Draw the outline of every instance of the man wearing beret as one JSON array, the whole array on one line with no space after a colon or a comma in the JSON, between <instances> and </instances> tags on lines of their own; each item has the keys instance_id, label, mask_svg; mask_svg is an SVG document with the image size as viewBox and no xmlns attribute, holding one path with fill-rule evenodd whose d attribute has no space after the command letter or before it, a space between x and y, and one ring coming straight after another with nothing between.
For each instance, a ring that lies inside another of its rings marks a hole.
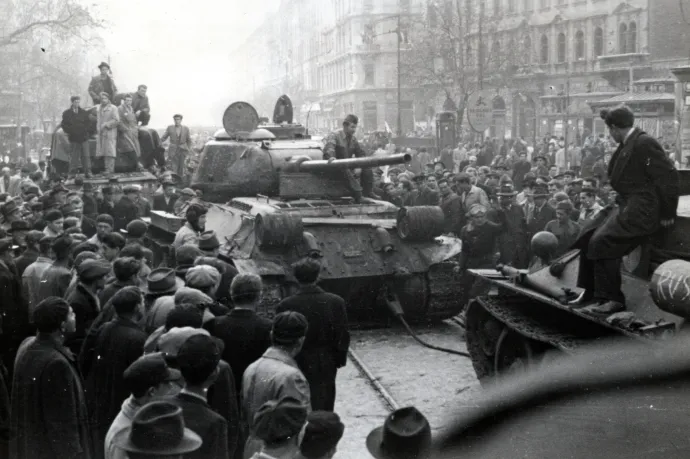
<instances>
[{"instance_id":1,"label":"man wearing beret","mask_svg":"<svg viewBox=\"0 0 690 459\"><path fill-rule=\"evenodd\" d=\"M331 132L324 140L324 148L323 159L328 160L330 162L336 159L345 159L353 157L365 157L366 153L359 144L354 135L357 129L358 119L356 115L351 114L346 116L342 124L344 128ZM371 168L361 168L361 185L358 181L353 173L350 169L344 169L340 172L348 185L356 202L360 202L362 196L378 199L380 198L373 193L374 180Z\"/></svg>"},{"instance_id":2,"label":"man wearing beret","mask_svg":"<svg viewBox=\"0 0 690 459\"><path fill-rule=\"evenodd\" d=\"M299 440L299 434L307 418L307 408L298 401L289 397L285 397L268 401L259 409L253 421L252 426L257 438L263 442L262 450L254 454L250 459L265 459L294 458L299 452L298 444Z\"/></svg>"},{"instance_id":3,"label":"man wearing beret","mask_svg":"<svg viewBox=\"0 0 690 459\"><path fill-rule=\"evenodd\" d=\"M70 165L69 172L72 177L76 175L78 163L81 163L82 169L88 179L91 175L91 167L89 141L91 126L91 121L88 112L80 107L80 96L76 95L70 98L71 103L71 107L63 112L61 126L68 138L71 148Z\"/></svg>"},{"instance_id":4,"label":"man wearing beret","mask_svg":"<svg viewBox=\"0 0 690 459\"><path fill-rule=\"evenodd\" d=\"M304 258L293 265L293 273L299 284L299 289L296 294L282 300L276 308L276 313L287 311L297 312L305 316L309 326L303 347L299 355L295 359L309 383L312 409L333 411L336 397L336 382L337 370L346 364L350 339L345 301L339 296L324 291L317 286L322 264L311 258Z\"/></svg>"},{"instance_id":5,"label":"man wearing beret","mask_svg":"<svg viewBox=\"0 0 690 459\"><path fill-rule=\"evenodd\" d=\"M267 402L285 397L292 397L305 407L307 411L311 411L310 393L309 385L305 377L299 368L295 358L302 348L307 331L308 325L307 319L300 313L289 311L276 314L274 319L271 334L271 346L260 359L250 365L243 375L242 390L242 405L241 410L244 427L250 433L245 447L244 457L248 458L255 452L260 450L263 442L257 438L252 422L262 406Z\"/></svg>"},{"instance_id":6,"label":"man wearing beret","mask_svg":"<svg viewBox=\"0 0 690 459\"><path fill-rule=\"evenodd\" d=\"M181 125L183 117L179 114L173 115L174 124L168 126L160 140L161 144L170 138L167 155L167 160L173 173L181 177L185 176L185 164L187 157L192 153L192 142L189 127Z\"/></svg>"},{"instance_id":7,"label":"man wearing beret","mask_svg":"<svg viewBox=\"0 0 690 459\"><path fill-rule=\"evenodd\" d=\"M109 96L109 100L113 100L113 99L117 93L117 88L114 82L109 64L105 62L101 62L99 66L98 66L100 74L92 78L88 88L89 95L91 96L94 105L98 105L101 100L101 95L104 91Z\"/></svg>"},{"instance_id":8,"label":"man wearing beret","mask_svg":"<svg viewBox=\"0 0 690 459\"><path fill-rule=\"evenodd\" d=\"M621 259L662 228L669 228L674 224L679 198L679 175L673 163L669 161L662 147L653 137L634 127L634 115L629 108L623 106L610 110L603 110L601 116L607 125L611 136L619 145L608 166L607 174L612 187L618 194L618 207L604 209L589 227L583 228L576 246L581 249L578 285L585 291L576 303L585 306L583 311L594 314L607 315L625 310L625 299L621 289Z\"/></svg>"}]
</instances>

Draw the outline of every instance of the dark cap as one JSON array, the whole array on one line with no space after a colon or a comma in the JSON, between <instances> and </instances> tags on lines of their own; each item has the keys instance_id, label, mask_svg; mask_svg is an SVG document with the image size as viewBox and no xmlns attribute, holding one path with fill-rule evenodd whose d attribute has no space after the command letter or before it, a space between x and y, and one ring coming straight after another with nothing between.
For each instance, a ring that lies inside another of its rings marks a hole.
<instances>
[{"instance_id":1,"label":"dark cap","mask_svg":"<svg viewBox=\"0 0 690 459\"><path fill-rule=\"evenodd\" d=\"M12 200L3 204L0 208L0 212L6 217L19 210L19 208L14 200Z\"/></svg>"},{"instance_id":2,"label":"dark cap","mask_svg":"<svg viewBox=\"0 0 690 459\"><path fill-rule=\"evenodd\" d=\"M313 411L308 416L301 443L300 444L300 450L303 456L307 458L319 458L323 457L330 451L334 449L342 437L344 432L345 427L336 413L327 411Z\"/></svg>"},{"instance_id":3,"label":"dark cap","mask_svg":"<svg viewBox=\"0 0 690 459\"><path fill-rule=\"evenodd\" d=\"M30 209L33 211L42 211L43 209L43 203L39 202L36 202L30 205Z\"/></svg>"},{"instance_id":4,"label":"dark cap","mask_svg":"<svg viewBox=\"0 0 690 459\"><path fill-rule=\"evenodd\" d=\"M84 261L77 269L79 279L86 282L90 282L105 276L111 272L111 266L109 262L101 259L93 260L89 259Z\"/></svg>"},{"instance_id":5,"label":"dark cap","mask_svg":"<svg viewBox=\"0 0 690 459\"><path fill-rule=\"evenodd\" d=\"M180 114L178 113L173 115L173 119L178 118L182 119L184 117Z\"/></svg>"},{"instance_id":6,"label":"dark cap","mask_svg":"<svg viewBox=\"0 0 690 459\"><path fill-rule=\"evenodd\" d=\"M114 221L113 217L109 214L101 214L97 216L96 221L98 223L104 223L108 224L112 227L114 227Z\"/></svg>"},{"instance_id":7,"label":"dark cap","mask_svg":"<svg viewBox=\"0 0 690 459\"><path fill-rule=\"evenodd\" d=\"M106 68L110 69L110 68L109 64L105 62L101 62L98 67L99 69L104 68Z\"/></svg>"},{"instance_id":8,"label":"dark cap","mask_svg":"<svg viewBox=\"0 0 690 459\"><path fill-rule=\"evenodd\" d=\"M186 219L189 221L197 221L201 215L207 214L207 209L202 206L198 204L191 204L186 211Z\"/></svg>"},{"instance_id":9,"label":"dark cap","mask_svg":"<svg viewBox=\"0 0 690 459\"><path fill-rule=\"evenodd\" d=\"M108 186L104 186L101 190L102 194L106 195L110 195L114 192L113 191L112 187Z\"/></svg>"},{"instance_id":10,"label":"dark cap","mask_svg":"<svg viewBox=\"0 0 690 459\"><path fill-rule=\"evenodd\" d=\"M199 239L198 247L202 250L214 250L220 246L220 242L219 242L215 232L216 231L211 230L205 231L200 234Z\"/></svg>"},{"instance_id":11,"label":"dark cap","mask_svg":"<svg viewBox=\"0 0 690 459\"><path fill-rule=\"evenodd\" d=\"M272 333L274 342L281 344L291 344L305 336L308 326L307 319L300 313L291 311L287 311L276 315L273 320Z\"/></svg>"},{"instance_id":12,"label":"dark cap","mask_svg":"<svg viewBox=\"0 0 690 459\"><path fill-rule=\"evenodd\" d=\"M62 213L58 210L54 209L45 213L43 218L48 222L52 222L57 220L61 218L64 218Z\"/></svg>"},{"instance_id":13,"label":"dark cap","mask_svg":"<svg viewBox=\"0 0 690 459\"><path fill-rule=\"evenodd\" d=\"M27 234L25 239L28 246L29 245L34 245L39 243L45 236L43 232L42 231L34 230L30 230Z\"/></svg>"},{"instance_id":14,"label":"dark cap","mask_svg":"<svg viewBox=\"0 0 690 459\"><path fill-rule=\"evenodd\" d=\"M568 200L564 200L559 202L558 201L556 208L558 210L562 210L567 212L571 212L573 210L573 206L571 202Z\"/></svg>"},{"instance_id":15,"label":"dark cap","mask_svg":"<svg viewBox=\"0 0 690 459\"><path fill-rule=\"evenodd\" d=\"M69 189L65 187L62 183L60 183L55 186L52 189L50 193L53 194L62 193L62 192L66 193L69 192Z\"/></svg>"},{"instance_id":16,"label":"dark cap","mask_svg":"<svg viewBox=\"0 0 690 459\"><path fill-rule=\"evenodd\" d=\"M263 404L256 413L253 420L253 429L256 436L268 444L274 444L288 439L297 436L301 430L307 418L307 407L303 405L300 401L292 397L285 397L279 400L271 400Z\"/></svg>"},{"instance_id":17,"label":"dark cap","mask_svg":"<svg viewBox=\"0 0 690 459\"><path fill-rule=\"evenodd\" d=\"M157 386L162 383L168 381L174 381L180 378L179 372L168 367L164 357L161 353L151 353L143 356L136 360L127 368L123 374L123 382L130 393L135 393L142 388L149 388Z\"/></svg>"},{"instance_id":18,"label":"dark cap","mask_svg":"<svg viewBox=\"0 0 690 459\"><path fill-rule=\"evenodd\" d=\"M126 227L126 232L129 237L138 238L143 237L146 233L148 229L148 225L143 220L137 219L129 222Z\"/></svg>"},{"instance_id":19,"label":"dark cap","mask_svg":"<svg viewBox=\"0 0 690 459\"><path fill-rule=\"evenodd\" d=\"M83 191L93 191L94 189L93 185L91 182L87 182L83 184Z\"/></svg>"}]
</instances>

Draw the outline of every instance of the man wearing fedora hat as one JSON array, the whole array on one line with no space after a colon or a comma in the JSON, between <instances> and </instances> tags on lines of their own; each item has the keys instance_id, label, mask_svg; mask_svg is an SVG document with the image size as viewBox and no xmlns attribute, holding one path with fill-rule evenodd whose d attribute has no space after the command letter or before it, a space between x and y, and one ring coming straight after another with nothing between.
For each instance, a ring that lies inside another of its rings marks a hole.
<instances>
[{"instance_id":1,"label":"man wearing fedora hat","mask_svg":"<svg viewBox=\"0 0 690 459\"><path fill-rule=\"evenodd\" d=\"M529 241L537 233L544 230L548 222L556 219L556 211L552 206L548 205L548 199L550 195L547 186L539 184L534 186L532 194L533 202L526 203L525 208L527 231L527 237Z\"/></svg>"},{"instance_id":2,"label":"man wearing fedora hat","mask_svg":"<svg viewBox=\"0 0 690 459\"><path fill-rule=\"evenodd\" d=\"M150 311L157 299L165 296L174 295L177 290L184 285L184 281L176 276L174 270L169 268L157 268L152 270L147 279L147 284L143 289L146 301L147 311Z\"/></svg>"},{"instance_id":3,"label":"man wearing fedora hat","mask_svg":"<svg viewBox=\"0 0 690 459\"><path fill-rule=\"evenodd\" d=\"M181 459L185 457L196 457L191 454L200 449L203 443L202 438L192 430L186 427L182 409L174 404L167 401L154 401L144 406L134 415L131 425L114 435L112 442L118 448L127 453L127 457L139 459Z\"/></svg>"},{"instance_id":4,"label":"man wearing fedora hat","mask_svg":"<svg viewBox=\"0 0 690 459\"><path fill-rule=\"evenodd\" d=\"M406 407L397 410L390 414L384 422L383 426L378 427L371 431L366 440L366 446L371 455L377 459L426 459L430 457L432 436L430 426L425 416L413 407Z\"/></svg>"},{"instance_id":5,"label":"man wearing fedora hat","mask_svg":"<svg viewBox=\"0 0 690 459\"><path fill-rule=\"evenodd\" d=\"M0 206L0 212L2 213L3 221L1 228L6 231L11 229L12 222L21 220L21 210L17 205L14 200L10 200Z\"/></svg>"},{"instance_id":6,"label":"man wearing fedora hat","mask_svg":"<svg viewBox=\"0 0 690 459\"><path fill-rule=\"evenodd\" d=\"M92 78L88 88L89 95L91 96L94 105L98 105L101 100L101 94L105 92L112 101L117 93L117 88L115 84L109 64L105 62L101 62L98 67L100 74Z\"/></svg>"},{"instance_id":7,"label":"man wearing fedora hat","mask_svg":"<svg viewBox=\"0 0 690 459\"><path fill-rule=\"evenodd\" d=\"M504 225L503 232L499 240L502 263L511 265L516 268L523 269L527 268L529 263L529 245L527 235L527 229L525 213L522 207L514 201L517 193L511 183L506 183L498 190L497 195L500 206L501 219Z\"/></svg>"}]
</instances>

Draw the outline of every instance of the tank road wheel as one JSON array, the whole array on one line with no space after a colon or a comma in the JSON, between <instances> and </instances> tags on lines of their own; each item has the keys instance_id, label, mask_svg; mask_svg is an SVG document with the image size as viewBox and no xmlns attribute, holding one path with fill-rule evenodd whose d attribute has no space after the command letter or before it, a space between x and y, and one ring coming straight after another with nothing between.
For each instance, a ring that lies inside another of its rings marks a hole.
<instances>
[{"instance_id":1,"label":"tank road wheel","mask_svg":"<svg viewBox=\"0 0 690 459\"><path fill-rule=\"evenodd\" d=\"M501 375L511 373L518 373L526 371L534 362L535 351L529 340L509 328L504 326L496 344L494 359L494 374Z\"/></svg>"},{"instance_id":2,"label":"tank road wheel","mask_svg":"<svg viewBox=\"0 0 690 459\"><path fill-rule=\"evenodd\" d=\"M475 301L471 301L468 307L465 320L465 340L477 378L483 384L487 383L495 374L494 358L497 344L504 326L501 322L496 319L483 308L479 302Z\"/></svg>"}]
</instances>

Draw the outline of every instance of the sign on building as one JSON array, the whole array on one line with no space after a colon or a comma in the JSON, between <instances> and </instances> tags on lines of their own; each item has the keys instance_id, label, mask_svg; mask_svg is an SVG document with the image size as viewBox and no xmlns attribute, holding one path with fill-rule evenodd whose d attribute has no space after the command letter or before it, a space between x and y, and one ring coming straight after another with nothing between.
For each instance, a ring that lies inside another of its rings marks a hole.
<instances>
[{"instance_id":1,"label":"sign on building","mask_svg":"<svg viewBox=\"0 0 690 459\"><path fill-rule=\"evenodd\" d=\"M491 126L493 117L492 96L491 91L483 90L479 91L475 91L468 99L467 112L468 121L473 130L480 133L484 132Z\"/></svg>"}]
</instances>

